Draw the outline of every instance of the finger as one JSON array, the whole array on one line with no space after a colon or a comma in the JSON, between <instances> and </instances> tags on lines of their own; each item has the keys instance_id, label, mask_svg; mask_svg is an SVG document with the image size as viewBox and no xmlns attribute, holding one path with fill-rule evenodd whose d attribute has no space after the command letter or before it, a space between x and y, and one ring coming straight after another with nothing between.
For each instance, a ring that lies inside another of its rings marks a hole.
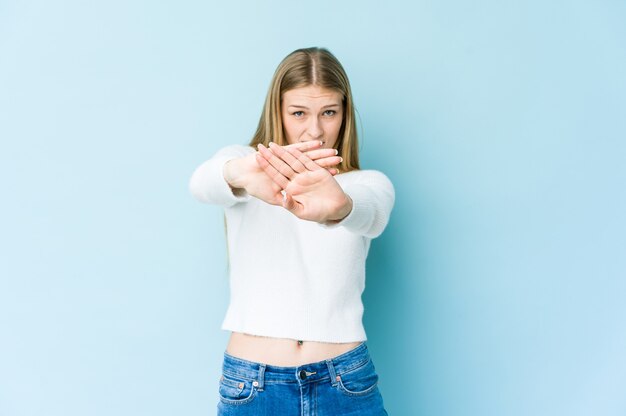
<instances>
[{"instance_id":1,"label":"finger","mask_svg":"<svg viewBox=\"0 0 626 416\"><path fill-rule=\"evenodd\" d=\"M266 160L278 171L286 178L291 179L296 173L293 168L280 158L278 157L271 151L261 144L259 144L258 147L260 155Z\"/></svg>"},{"instance_id":2,"label":"finger","mask_svg":"<svg viewBox=\"0 0 626 416\"><path fill-rule=\"evenodd\" d=\"M295 148L303 152L320 148L323 146L323 142L319 140L310 140L308 141L295 143L284 146L284 147L289 148Z\"/></svg>"},{"instance_id":3,"label":"finger","mask_svg":"<svg viewBox=\"0 0 626 416\"><path fill-rule=\"evenodd\" d=\"M297 216L299 212L301 209L301 204L300 204L293 199L291 195L290 195L286 193L285 192L282 204L283 207Z\"/></svg>"},{"instance_id":4,"label":"finger","mask_svg":"<svg viewBox=\"0 0 626 416\"><path fill-rule=\"evenodd\" d=\"M343 162L343 158L338 156L332 156L326 158L315 160L315 163L322 167L326 168L337 165Z\"/></svg>"},{"instance_id":5,"label":"finger","mask_svg":"<svg viewBox=\"0 0 626 416\"><path fill-rule=\"evenodd\" d=\"M338 150L336 149L315 149L317 150L313 150L305 152L304 152L310 159L315 161L315 160L327 157L334 156L338 155Z\"/></svg>"},{"instance_id":6,"label":"finger","mask_svg":"<svg viewBox=\"0 0 626 416\"><path fill-rule=\"evenodd\" d=\"M294 148L286 148L287 151L291 154L305 166L307 170L313 171L316 170L322 169L317 163L313 161L307 156L305 154Z\"/></svg>"},{"instance_id":7,"label":"finger","mask_svg":"<svg viewBox=\"0 0 626 416\"><path fill-rule=\"evenodd\" d=\"M285 187L289 184L289 180L285 177L277 170L262 156L258 153L256 153L256 160L259 165L270 178L282 189L287 188Z\"/></svg>"},{"instance_id":8,"label":"finger","mask_svg":"<svg viewBox=\"0 0 626 416\"><path fill-rule=\"evenodd\" d=\"M292 155L288 152L282 147L271 142L269 145L271 152L288 164L294 171L300 173L305 171L306 169L304 165Z\"/></svg>"},{"instance_id":9,"label":"finger","mask_svg":"<svg viewBox=\"0 0 626 416\"><path fill-rule=\"evenodd\" d=\"M337 175L339 171L337 169L333 168L329 168L326 170L328 170L330 174L334 176L335 175Z\"/></svg>"}]
</instances>

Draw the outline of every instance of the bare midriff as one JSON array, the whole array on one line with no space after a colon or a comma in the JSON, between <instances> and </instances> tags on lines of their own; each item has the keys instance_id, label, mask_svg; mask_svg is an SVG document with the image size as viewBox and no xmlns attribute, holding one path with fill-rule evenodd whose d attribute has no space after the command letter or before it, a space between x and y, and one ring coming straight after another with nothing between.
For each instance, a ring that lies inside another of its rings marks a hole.
<instances>
[{"instance_id":1,"label":"bare midriff","mask_svg":"<svg viewBox=\"0 0 626 416\"><path fill-rule=\"evenodd\" d=\"M278 366L299 366L305 364L322 361L329 358L333 358L357 347L362 342L338 343L330 343L311 341L302 341L290 339L256 336L232 331L226 350L229 355L251 361Z\"/></svg>"}]
</instances>

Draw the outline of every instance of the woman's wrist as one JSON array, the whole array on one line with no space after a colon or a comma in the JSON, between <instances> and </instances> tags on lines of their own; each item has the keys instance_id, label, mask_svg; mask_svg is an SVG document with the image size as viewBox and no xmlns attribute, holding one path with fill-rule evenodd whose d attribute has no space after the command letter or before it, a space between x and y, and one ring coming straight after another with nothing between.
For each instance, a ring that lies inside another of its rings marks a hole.
<instances>
[{"instance_id":1,"label":"woman's wrist","mask_svg":"<svg viewBox=\"0 0 626 416\"><path fill-rule=\"evenodd\" d=\"M344 193L344 201L340 204L338 209L335 214L330 217L328 223L336 223L340 222L348 216L352 210L353 206L353 202L351 198L350 198L348 194Z\"/></svg>"},{"instance_id":2,"label":"woman's wrist","mask_svg":"<svg viewBox=\"0 0 626 416\"><path fill-rule=\"evenodd\" d=\"M228 184L234 192L242 190L241 185L237 183L235 173L235 169L233 169L233 163L237 159L231 159L226 161L223 167L222 172L224 179Z\"/></svg>"}]
</instances>

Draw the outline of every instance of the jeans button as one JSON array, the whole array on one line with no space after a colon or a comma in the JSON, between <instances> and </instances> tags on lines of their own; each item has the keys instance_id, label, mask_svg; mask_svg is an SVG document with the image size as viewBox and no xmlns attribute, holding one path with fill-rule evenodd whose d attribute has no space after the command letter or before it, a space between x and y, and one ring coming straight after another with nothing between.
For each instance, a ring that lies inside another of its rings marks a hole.
<instances>
[{"instance_id":1,"label":"jeans button","mask_svg":"<svg viewBox=\"0 0 626 416\"><path fill-rule=\"evenodd\" d=\"M306 379L306 372L305 370L301 370L299 373L300 380L301 379L303 380Z\"/></svg>"}]
</instances>

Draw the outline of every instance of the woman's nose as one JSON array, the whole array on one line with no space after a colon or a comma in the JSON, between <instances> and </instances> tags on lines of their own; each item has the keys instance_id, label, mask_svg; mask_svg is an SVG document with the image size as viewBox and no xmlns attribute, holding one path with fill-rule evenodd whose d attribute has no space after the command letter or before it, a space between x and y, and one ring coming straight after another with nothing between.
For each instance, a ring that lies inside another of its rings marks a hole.
<instances>
[{"instance_id":1,"label":"woman's nose","mask_svg":"<svg viewBox=\"0 0 626 416\"><path fill-rule=\"evenodd\" d=\"M315 117L311 119L311 122L308 127L307 132L311 137L313 139L319 139L321 138L323 134L323 130L320 122L318 118L316 117Z\"/></svg>"}]
</instances>

